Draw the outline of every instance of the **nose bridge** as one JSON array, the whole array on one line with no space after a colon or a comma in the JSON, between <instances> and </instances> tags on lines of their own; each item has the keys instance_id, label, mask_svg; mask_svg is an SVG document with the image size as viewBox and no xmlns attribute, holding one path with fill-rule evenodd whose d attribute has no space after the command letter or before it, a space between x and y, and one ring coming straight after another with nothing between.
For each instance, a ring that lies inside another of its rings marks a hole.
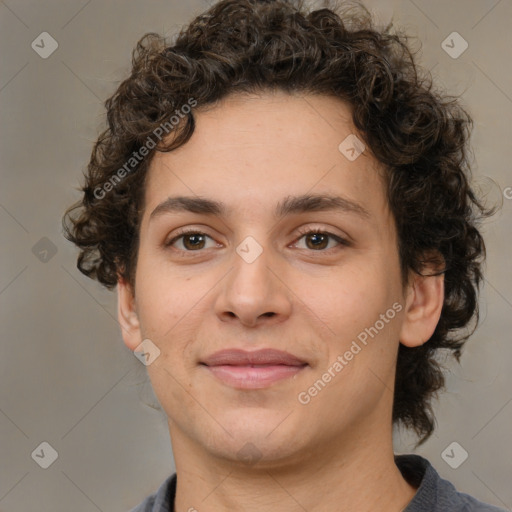
<instances>
[{"instance_id":1,"label":"nose bridge","mask_svg":"<svg viewBox=\"0 0 512 512\"><path fill-rule=\"evenodd\" d=\"M271 251L266 240L262 240L262 234L258 235L261 243L257 241L255 237L250 235L243 239L236 247L233 256L233 263L234 267L231 273L231 279L230 288L240 300L255 304L264 301L269 294L272 286L272 273L270 269L272 262Z\"/></svg>"},{"instance_id":2,"label":"nose bridge","mask_svg":"<svg viewBox=\"0 0 512 512\"><path fill-rule=\"evenodd\" d=\"M258 235L246 236L235 248L232 257L232 269L229 273L219 296L217 306L217 314L224 317L236 317L244 323L253 325L261 317L288 316L290 309L290 304L286 289L277 277L277 260L273 256L272 248L264 233ZM261 240L256 240L256 236Z\"/></svg>"}]
</instances>

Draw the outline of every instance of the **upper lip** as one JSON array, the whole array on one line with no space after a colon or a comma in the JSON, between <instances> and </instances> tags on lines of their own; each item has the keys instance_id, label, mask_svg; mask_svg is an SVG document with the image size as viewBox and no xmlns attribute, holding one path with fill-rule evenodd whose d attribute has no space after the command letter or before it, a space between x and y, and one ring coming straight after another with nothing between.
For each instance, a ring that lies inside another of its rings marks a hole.
<instances>
[{"instance_id":1,"label":"upper lip","mask_svg":"<svg viewBox=\"0 0 512 512\"><path fill-rule=\"evenodd\" d=\"M227 349L216 352L206 358L201 362L208 366L217 366L226 365L239 366L262 365L277 365L300 366L307 364L305 361L287 352L273 349L263 349L252 351L247 351L240 349Z\"/></svg>"}]
</instances>

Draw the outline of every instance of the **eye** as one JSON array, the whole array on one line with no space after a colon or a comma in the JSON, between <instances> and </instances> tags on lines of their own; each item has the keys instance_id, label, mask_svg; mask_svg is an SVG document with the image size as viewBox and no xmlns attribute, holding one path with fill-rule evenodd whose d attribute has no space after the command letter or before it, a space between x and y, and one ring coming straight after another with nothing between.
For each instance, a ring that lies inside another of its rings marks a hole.
<instances>
[{"instance_id":1,"label":"eye","mask_svg":"<svg viewBox=\"0 0 512 512\"><path fill-rule=\"evenodd\" d=\"M315 251L319 251L330 250L337 247L329 247L330 240L334 240L339 245L349 246L349 242L339 236L329 232L316 229L309 228L298 232L302 235L298 240L305 238L306 242L306 249L311 249Z\"/></svg>"},{"instance_id":2,"label":"eye","mask_svg":"<svg viewBox=\"0 0 512 512\"><path fill-rule=\"evenodd\" d=\"M210 247L214 247L219 245L210 236L203 232L191 229L189 230L184 230L175 235L172 239L165 243L165 247L173 247L177 250L183 252L198 252L208 247L206 245L207 239L210 239L213 243ZM317 252L326 252L337 247L329 247L329 242L334 241L337 245L350 246L349 242L341 237L330 232L319 229L308 228L304 230L299 230L300 236L294 244L297 245L299 240L306 239L306 249L310 249ZM177 242L181 243L181 246L176 246Z\"/></svg>"},{"instance_id":3,"label":"eye","mask_svg":"<svg viewBox=\"0 0 512 512\"><path fill-rule=\"evenodd\" d=\"M176 247L176 249L183 251L190 252L197 251L205 248L206 240L208 237L210 240L214 240L210 236L202 232L195 230L186 230L182 231L167 242L165 244L166 247L174 246L177 241L180 241L182 245L181 247Z\"/></svg>"}]
</instances>

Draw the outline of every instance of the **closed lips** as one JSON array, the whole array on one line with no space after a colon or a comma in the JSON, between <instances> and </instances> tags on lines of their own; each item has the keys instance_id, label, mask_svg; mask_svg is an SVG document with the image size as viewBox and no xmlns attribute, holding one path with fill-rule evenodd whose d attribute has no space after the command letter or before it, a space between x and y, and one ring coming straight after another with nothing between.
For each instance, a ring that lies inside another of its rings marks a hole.
<instances>
[{"instance_id":1,"label":"closed lips","mask_svg":"<svg viewBox=\"0 0 512 512\"><path fill-rule=\"evenodd\" d=\"M213 354L205 359L201 364L205 368L218 380L229 387L241 390L260 390L265 389L279 382L291 378L308 366L306 362L289 353L272 349L263 349L250 352L238 349L228 349Z\"/></svg>"},{"instance_id":2,"label":"closed lips","mask_svg":"<svg viewBox=\"0 0 512 512\"><path fill-rule=\"evenodd\" d=\"M289 353L273 349L263 349L251 352L238 349L221 350L204 359L201 363L207 366L236 366L257 367L283 365L290 366L304 366L308 363Z\"/></svg>"}]
</instances>

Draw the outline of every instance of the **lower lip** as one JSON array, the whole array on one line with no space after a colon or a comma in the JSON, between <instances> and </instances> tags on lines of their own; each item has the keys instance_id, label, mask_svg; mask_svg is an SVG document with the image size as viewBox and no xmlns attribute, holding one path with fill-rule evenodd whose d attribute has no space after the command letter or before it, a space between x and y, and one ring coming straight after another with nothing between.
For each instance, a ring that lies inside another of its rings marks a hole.
<instances>
[{"instance_id":1,"label":"lower lip","mask_svg":"<svg viewBox=\"0 0 512 512\"><path fill-rule=\"evenodd\" d=\"M248 366L221 365L219 366L205 366L213 375L224 383L235 388L242 389L260 389L268 387L277 382L294 376L304 369L306 365L300 366L274 365L254 367Z\"/></svg>"}]
</instances>

